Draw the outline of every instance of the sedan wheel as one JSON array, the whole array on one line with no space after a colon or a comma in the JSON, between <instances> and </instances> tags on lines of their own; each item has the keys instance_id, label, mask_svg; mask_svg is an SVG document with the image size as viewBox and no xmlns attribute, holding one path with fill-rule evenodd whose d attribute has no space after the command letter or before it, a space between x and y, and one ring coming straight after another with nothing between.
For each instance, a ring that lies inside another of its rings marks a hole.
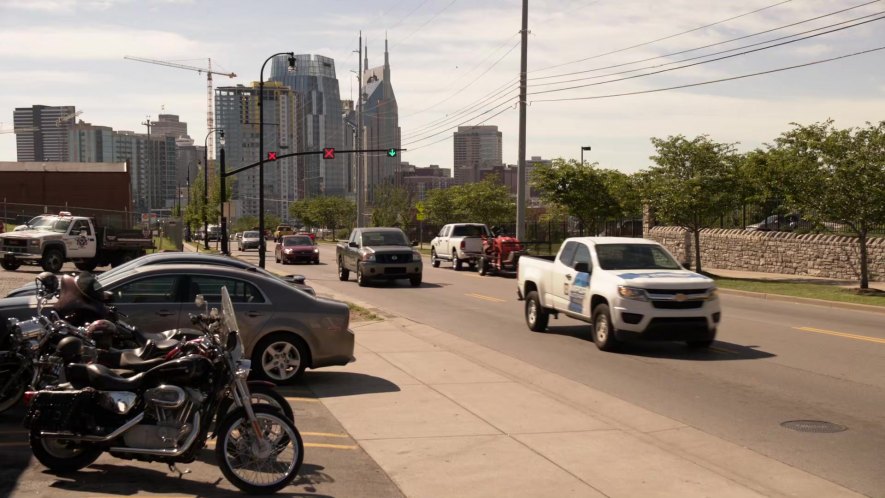
<instances>
[{"instance_id":1,"label":"sedan wheel","mask_svg":"<svg viewBox=\"0 0 885 498\"><path fill-rule=\"evenodd\" d=\"M256 348L257 361L253 361L253 365L257 364L258 368L254 370L260 377L278 383L290 383L300 376L306 368L307 354L306 347L300 340L279 336L263 339Z\"/></svg>"}]
</instances>

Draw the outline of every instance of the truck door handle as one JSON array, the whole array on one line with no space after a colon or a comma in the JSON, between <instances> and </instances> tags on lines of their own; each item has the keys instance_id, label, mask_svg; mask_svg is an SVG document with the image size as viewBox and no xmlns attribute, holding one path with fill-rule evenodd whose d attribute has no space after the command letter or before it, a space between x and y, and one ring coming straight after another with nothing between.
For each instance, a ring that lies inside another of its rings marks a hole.
<instances>
[{"instance_id":1,"label":"truck door handle","mask_svg":"<svg viewBox=\"0 0 885 498\"><path fill-rule=\"evenodd\" d=\"M571 280L572 278L572 274L566 274L565 277L567 280Z\"/></svg>"},{"instance_id":2,"label":"truck door handle","mask_svg":"<svg viewBox=\"0 0 885 498\"><path fill-rule=\"evenodd\" d=\"M249 311L245 313L247 314L246 315L250 317L254 317L261 316L262 314L261 312L255 311Z\"/></svg>"},{"instance_id":3,"label":"truck door handle","mask_svg":"<svg viewBox=\"0 0 885 498\"><path fill-rule=\"evenodd\" d=\"M167 310L158 310L156 313L157 315L162 316L170 316L174 314L174 312Z\"/></svg>"}]
</instances>

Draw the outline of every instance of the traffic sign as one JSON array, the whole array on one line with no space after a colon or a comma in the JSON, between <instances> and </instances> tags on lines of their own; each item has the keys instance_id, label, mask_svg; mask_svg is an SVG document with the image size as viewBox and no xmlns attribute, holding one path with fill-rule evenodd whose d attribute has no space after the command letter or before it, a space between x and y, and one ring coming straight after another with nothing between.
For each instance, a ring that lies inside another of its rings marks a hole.
<instances>
[{"instance_id":1,"label":"traffic sign","mask_svg":"<svg viewBox=\"0 0 885 498\"><path fill-rule=\"evenodd\" d=\"M334 159L335 157L335 149L333 148L324 148L323 151L323 159Z\"/></svg>"},{"instance_id":2,"label":"traffic sign","mask_svg":"<svg viewBox=\"0 0 885 498\"><path fill-rule=\"evenodd\" d=\"M418 213L424 213L425 209L425 205L423 202L419 201L417 202L416 202L415 206Z\"/></svg>"}]
</instances>

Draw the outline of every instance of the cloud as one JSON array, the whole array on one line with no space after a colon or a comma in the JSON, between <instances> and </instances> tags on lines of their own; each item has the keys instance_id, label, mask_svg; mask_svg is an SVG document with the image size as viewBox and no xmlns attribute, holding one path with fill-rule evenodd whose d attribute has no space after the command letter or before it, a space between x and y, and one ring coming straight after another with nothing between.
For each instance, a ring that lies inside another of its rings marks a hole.
<instances>
[{"instance_id":1,"label":"cloud","mask_svg":"<svg viewBox=\"0 0 885 498\"><path fill-rule=\"evenodd\" d=\"M141 30L116 26L105 27L61 28L27 28L3 30L0 34L0 57L13 59L52 60L96 60L119 59L126 54L143 54L146 50L155 58L176 57L182 54L207 53L210 48L201 43L175 33L156 30Z\"/></svg>"},{"instance_id":2,"label":"cloud","mask_svg":"<svg viewBox=\"0 0 885 498\"><path fill-rule=\"evenodd\" d=\"M36 11L46 13L69 13L79 9L91 11L98 11L107 10L117 5L128 3L132 0L6 0L1 7L13 9Z\"/></svg>"},{"instance_id":3,"label":"cloud","mask_svg":"<svg viewBox=\"0 0 885 498\"><path fill-rule=\"evenodd\" d=\"M61 81L66 85L93 85L105 79L95 73L80 71L35 70L8 70L0 72L0 84L5 85L25 85L29 87L48 84L56 87Z\"/></svg>"}]
</instances>

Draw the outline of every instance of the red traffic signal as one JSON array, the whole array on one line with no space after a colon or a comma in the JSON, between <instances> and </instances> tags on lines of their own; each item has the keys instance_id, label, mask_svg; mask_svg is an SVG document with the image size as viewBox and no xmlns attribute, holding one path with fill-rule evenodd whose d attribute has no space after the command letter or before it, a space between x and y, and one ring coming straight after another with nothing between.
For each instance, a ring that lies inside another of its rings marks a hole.
<instances>
[{"instance_id":1,"label":"red traffic signal","mask_svg":"<svg viewBox=\"0 0 885 498\"><path fill-rule=\"evenodd\" d=\"M270 161L276 161L277 159L277 152L268 152L268 155L267 160Z\"/></svg>"},{"instance_id":2,"label":"red traffic signal","mask_svg":"<svg viewBox=\"0 0 885 498\"><path fill-rule=\"evenodd\" d=\"M323 151L323 159L334 159L335 157L335 149L333 148L324 148Z\"/></svg>"}]
</instances>

